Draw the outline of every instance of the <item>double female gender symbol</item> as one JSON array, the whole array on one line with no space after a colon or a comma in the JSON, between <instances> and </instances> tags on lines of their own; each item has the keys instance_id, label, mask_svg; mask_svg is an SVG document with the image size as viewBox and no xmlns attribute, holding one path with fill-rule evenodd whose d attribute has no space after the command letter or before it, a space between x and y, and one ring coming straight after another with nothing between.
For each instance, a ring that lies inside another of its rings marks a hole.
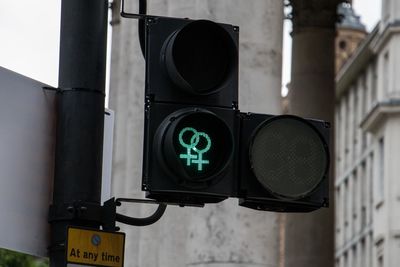
<instances>
[{"instance_id":1,"label":"double female gender symbol","mask_svg":"<svg viewBox=\"0 0 400 267\"><path fill-rule=\"evenodd\" d=\"M178 156L182 159L186 159L186 165L190 167L192 163L197 165L197 170L202 172L203 168L203 164L209 164L209 160L203 160L203 154L210 150L212 142L210 137L204 132L199 132L195 129L191 127L184 127L180 132L178 137L180 145L186 148L186 154L181 154ZM193 135L190 139L190 143L185 143L183 136L189 132ZM201 138L204 138L206 142L205 148L198 148L197 146L200 142ZM199 155L192 155L192 150L198 154Z\"/></svg>"}]
</instances>

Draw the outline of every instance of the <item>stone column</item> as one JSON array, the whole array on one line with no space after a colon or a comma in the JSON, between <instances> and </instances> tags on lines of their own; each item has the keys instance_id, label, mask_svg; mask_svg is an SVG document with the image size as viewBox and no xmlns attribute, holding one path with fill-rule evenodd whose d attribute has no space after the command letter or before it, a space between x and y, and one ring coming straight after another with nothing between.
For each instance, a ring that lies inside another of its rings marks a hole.
<instances>
[{"instance_id":1,"label":"stone column","mask_svg":"<svg viewBox=\"0 0 400 267\"><path fill-rule=\"evenodd\" d=\"M333 123L334 119L334 48L336 13L337 0L290 0L293 11L292 15L293 27L291 89L289 95L289 113L305 117L322 119ZM334 207L333 194L330 194L330 209L323 208L315 212L304 214L293 214L287 215L285 253L286 267L328 267L334 265ZM333 171L331 173L331 190L333 190ZM332 142L331 149L335 148ZM331 135L333 140L333 129ZM331 170L335 169L331 165Z\"/></svg>"},{"instance_id":2,"label":"stone column","mask_svg":"<svg viewBox=\"0 0 400 267\"><path fill-rule=\"evenodd\" d=\"M279 247L279 222L277 213L259 212L239 207L236 199L231 199L216 205L207 205L203 208L188 208L168 207L162 219L155 224L147 227L122 227L126 234L125 265L131 267L179 267L190 266L201 267L278 266ZM254 0L250 1L236 0L148 0L149 14L179 17L203 18L240 26L240 93L239 106L241 110L276 114L280 112L280 101L282 48L283 2L274 0ZM118 11L118 1L115 1L113 35L110 94L110 108L115 110L116 120L115 128L113 174L113 194L118 197L142 197L141 182L144 92L144 62L139 47L137 32L137 21L119 18ZM132 208L118 210L133 216L147 216L155 209L132 204ZM126 7L132 11L134 7Z\"/></svg>"}]
</instances>

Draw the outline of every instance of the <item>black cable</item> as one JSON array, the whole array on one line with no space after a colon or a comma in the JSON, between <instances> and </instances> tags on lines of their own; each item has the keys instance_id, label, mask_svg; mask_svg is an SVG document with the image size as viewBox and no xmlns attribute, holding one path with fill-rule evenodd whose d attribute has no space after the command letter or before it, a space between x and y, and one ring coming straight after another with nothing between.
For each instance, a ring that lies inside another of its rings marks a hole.
<instances>
[{"instance_id":1,"label":"black cable","mask_svg":"<svg viewBox=\"0 0 400 267\"><path fill-rule=\"evenodd\" d=\"M141 18L143 19L139 19L138 26L138 30L140 46L144 59L145 57L145 19ZM147 14L147 0L139 0L139 14L143 15Z\"/></svg>"},{"instance_id":2,"label":"black cable","mask_svg":"<svg viewBox=\"0 0 400 267\"><path fill-rule=\"evenodd\" d=\"M116 221L126 224L134 226L145 226L150 225L158 221L163 215L166 209L167 205L165 204L159 204L159 205L157 209L151 216L144 218L136 218L130 217L120 214L116 213Z\"/></svg>"}]
</instances>

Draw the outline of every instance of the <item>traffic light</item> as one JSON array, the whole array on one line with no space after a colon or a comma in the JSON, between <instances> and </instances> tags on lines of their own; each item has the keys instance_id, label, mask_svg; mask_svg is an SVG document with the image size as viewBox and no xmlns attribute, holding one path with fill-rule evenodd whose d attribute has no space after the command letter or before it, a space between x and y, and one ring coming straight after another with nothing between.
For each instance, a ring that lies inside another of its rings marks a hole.
<instances>
[{"instance_id":1,"label":"traffic light","mask_svg":"<svg viewBox=\"0 0 400 267\"><path fill-rule=\"evenodd\" d=\"M239 198L239 205L253 209L286 212L305 212L328 206L329 194L328 170L329 166L329 124L323 121L303 118L287 115L278 116L261 114L241 113L238 109L238 27L204 20L195 20L159 17L147 17L146 21L145 54L146 61L145 122L142 190L146 191L146 196L161 202L171 202L183 205L199 205L219 202L229 197Z\"/></svg>"},{"instance_id":2,"label":"traffic light","mask_svg":"<svg viewBox=\"0 0 400 267\"><path fill-rule=\"evenodd\" d=\"M240 153L239 192L239 205L253 209L286 212L308 212L328 205L329 193L329 182L328 178L329 162L329 133L330 125L324 121L305 119L289 115L276 116L260 114L247 114L241 113Z\"/></svg>"},{"instance_id":3,"label":"traffic light","mask_svg":"<svg viewBox=\"0 0 400 267\"><path fill-rule=\"evenodd\" d=\"M195 20L158 17L147 19L146 28L146 96L156 103L166 103L202 105L229 108L236 107L238 99L238 28L231 25L219 24L205 20Z\"/></svg>"},{"instance_id":4,"label":"traffic light","mask_svg":"<svg viewBox=\"0 0 400 267\"><path fill-rule=\"evenodd\" d=\"M199 204L219 202L236 193L236 187L234 163L239 121L237 114L238 90L238 28L231 25L220 24L205 20L194 20L158 17L146 19L146 76L145 133L142 189L147 191L147 197L166 202L175 202L183 204Z\"/></svg>"}]
</instances>

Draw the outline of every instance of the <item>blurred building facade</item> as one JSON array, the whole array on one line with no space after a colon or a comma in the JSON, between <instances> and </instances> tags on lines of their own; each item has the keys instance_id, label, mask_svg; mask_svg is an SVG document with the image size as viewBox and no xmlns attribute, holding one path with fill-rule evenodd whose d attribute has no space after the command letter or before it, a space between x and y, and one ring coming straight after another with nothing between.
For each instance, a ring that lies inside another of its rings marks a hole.
<instances>
[{"instance_id":1,"label":"blurred building facade","mask_svg":"<svg viewBox=\"0 0 400 267\"><path fill-rule=\"evenodd\" d=\"M376 27L356 48L348 54L348 58L342 58L342 54L337 55L337 62L344 62L336 74L335 141L335 196L336 200L335 247L335 261L337 267L392 267L399 266L400 258L400 182L398 178L400 149L400 86L398 73L400 61L400 3L396 1L382 0L382 20ZM342 41L359 39L358 31L353 38L341 39L344 35L338 34L337 44L337 54L341 52L346 45L340 45ZM360 27L359 20L354 16L351 24L339 25L338 30L343 26L357 31ZM352 7L346 4L347 9Z\"/></svg>"}]
</instances>

